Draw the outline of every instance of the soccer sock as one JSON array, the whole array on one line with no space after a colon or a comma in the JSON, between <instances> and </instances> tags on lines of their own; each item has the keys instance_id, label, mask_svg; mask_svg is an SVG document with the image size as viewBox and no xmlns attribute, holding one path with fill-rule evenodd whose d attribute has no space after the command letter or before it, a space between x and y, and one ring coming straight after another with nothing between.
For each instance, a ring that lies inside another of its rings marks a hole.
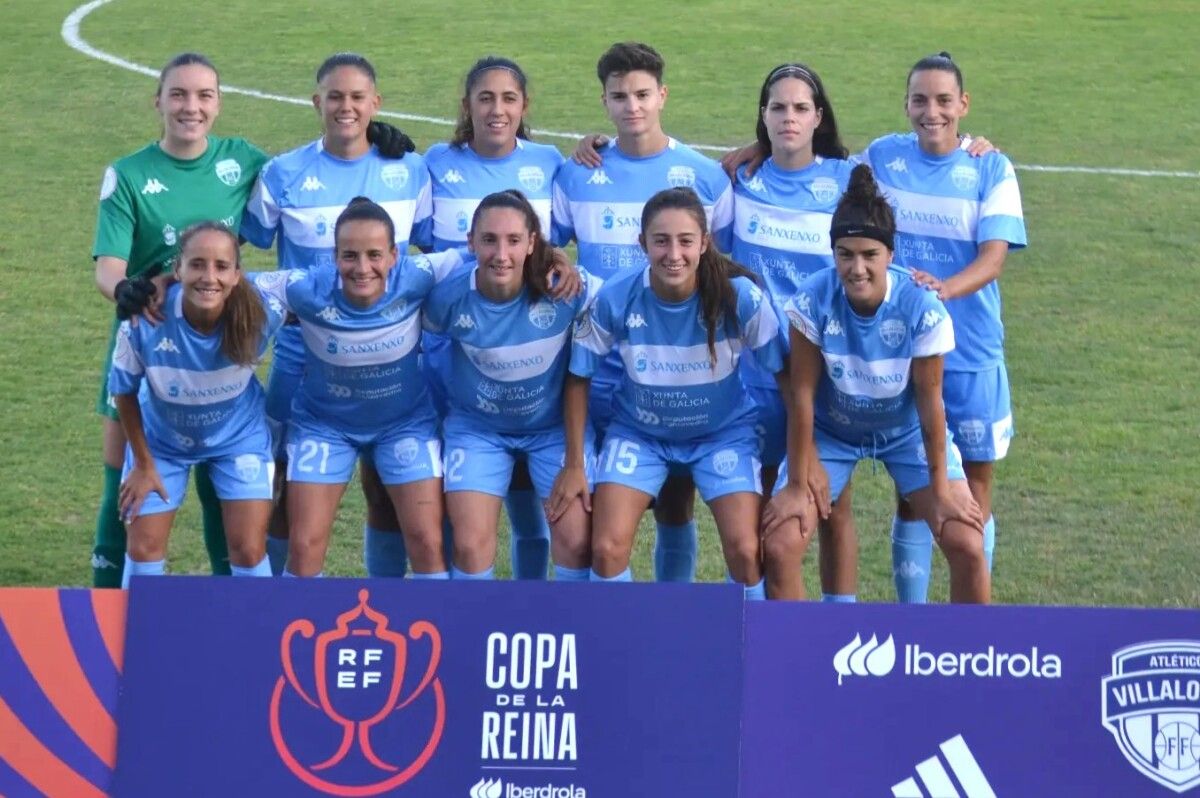
<instances>
[{"instance_id":1,"label":"soccer sock","mask_svg":"<svg viewBox=\"0 0 1200 798\"><path fill-rule=\"evenodd\" d=\"M124 569L121 587L128 589L131 576L165 576L165 559L142 562L133 561L126 553L124 557Z\"/></svg>"},{"instance_id":2,"label":"soccer sock","mask_svg":"<svg viewBox=\"0 0 1200 798\"><path fill-rule=\"evenodd\" d=\"M483 571L476 573L470 573L463 571L452 565L451 564L450 578L456 580L483 581L489 581L494 579L494 566L489 567Z\"/></svg>"},{"instance_id":3,"label":"soccer sock","mask_svg":"<svg viewBox=\"0 0 1200 798\"><path fill-rule=\"evenodd\" d=\"M324 578L324 573L322 571L312 577L301 577L293 573L285 568L282 572L282 576L286 578Z\"/></svg>"},{"instance_id":4,"label":"soccer sock","mask_svg":"<svg viewBox=\"0 0 1200 798\"><path fill-rule=\"evenodd\" d=\"M272 577L272 570L269 558L265 555L258 564L253 566L238 566L231 563L230 566L232 575L238 577Z\"/></svg>"},{"instance_id":5,"label":"soccer sock","mask_svg":"<svg viewBox=\"0 0 1200 798\"><path fill-rule=\"evenodd\" d=\"M275 575L280 575L284 572L287 560L289 543L288 539L284 538L278 538L268 535L266 542L266 550L272 574Z\"/></svg>"},{"instance_id":6,"label":"soccer sock","mask_svg":"<svg viewBox=\"0 0 1200 798\"><path fill-rule=\"evenodd\" d=\"M984 527L983 548L989 574L992 570L995 541L995 525L994 516L990 515Z\"/></svg>"},{"instance_id":7,"label":"soccer sock","mask_svg":"<svg viewBox=\"0 0 1200 798\"><path fill-rule=\"evenodd\" d=\"M123 571L125 559L126 529L120 517L118 499L122 470L105 464L103 493L96 520L94 544L91 560L93 575L93 586L97 588L118 588L124 586Z\"/></svg>"},{"instance_id":8,"label":"soccer sock","mask_svg":"<svg viewBox=\"0 0 1200 798\"><path fill-rule=\"evenodd\" d=\"M540 500L533 489L510 490L504 501L510 523L510 553L513 579L545 580L550 557L550 529Z\"/></svg>"},{"instance_id":9,"label":"soccer sock","mask_svg":"<svg viewBox=\"0 0 1200 798\"><path fill-rule=\"evenodd\" d=\"M442 572L422 573L413 572L410 577L412 580L423 581L448 580L450 579L450 574L446 571L440 571Z\"/></svg>"},{"instance_id":10,"label":"soccer sock","mask_svg":"<svg viewBox=\"0 0 1200 798\"><path fill-rule=\"evenodd\" d=\"M746 601L756 600L760 601L766 599L765 586L765 578L759 580L759 582L753 585L744 585L744 597Z\"/></svg>"},{"instance_id":11,"label":"soccer sock","mask_svg":"<svg viewBox=\"0 0 1200 798\"><path fill-rule=\"evenodd\" d=\"M894 515L891 535L892 545L893 575L898 601L902 603L926 603L928 594L933 541L931 532L924 520L902 521Z\"/></svg>"},{"instance_id":12,"label":"soccer sock","mask_svg":"<svg viewBox=\"0 0 1200 798\"><path fill-rule=\"evenodd\" d=\"M822 597L821 601L827 603L856 603L857 599L855 594L836 594L822 593Z\"/></svg>"},{"instance_id":13,"label":"soccer sock","mask_svg":"<svg viewBox=\"0 0 1200 798\"><path fill-rule=\"evenodd\" d=\"M591 569L589 573L589 581L596 582L633 582L631 568L627 567L625 570L613 577L603 577L596 573L595 569Z\"/></svg>"},{"instance_id":14,"label":"soccer sock","mask_svg":"<svg viewBox=\"0 0 1200 798\"><path fill-rule=\"evenodd\" d=\"M408 570L407 556L402 532L396 531L383 531L364 525L364 564L369 577L381 577L402 578Z\"/></svg>"},{"instance_id":15,"label":"soccer sock","mask_svg":"<svg viewBox=\"0 0 1200 798\"><path fill-rule=\"evenodd\" d=\"M554 564L553 569L555 581L564 582L584 582L589 581L590 575L590 569L586 568L571 568L564 566Z\"/></svg>"},{"instance_id":16,"label":"soccer sock","mask_svg":"<svg viewBox=\"0 0 1200 798\"><path fill-rule=\"evenodd\" d=\"M197 493L201 505L204 540L213 575L230 575L231 571L220 501L211 480L208 463L199 463L195 469L195 481Z\"/></svg>"},{"instance_id":17,"label":"soccer sock","mask_svg":"<svg viewBox=\"0 0 1200 798\"><path fill-rule=\"evenodd\" d=\"M656 536L654 550L655 581L668 582L693 582L695 578L697 553L697 527L693 520L680 525L656 524Z\"/></svg>"}]
</instances>

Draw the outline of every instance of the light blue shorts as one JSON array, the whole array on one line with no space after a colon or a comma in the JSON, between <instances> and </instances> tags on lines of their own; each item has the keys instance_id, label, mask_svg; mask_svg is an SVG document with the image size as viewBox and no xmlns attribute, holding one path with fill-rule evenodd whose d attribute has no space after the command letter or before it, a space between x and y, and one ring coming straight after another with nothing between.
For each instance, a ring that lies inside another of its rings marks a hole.
<instances>
[{"instance_id":1,"label":"light blue shorts","mask_svg":"<svg viewBox=\"0 0 1200 798\"><path fill-rule=\"evenodd\" d=\"M978 372L945 372L943 379L943 395L947 423L966 462L992 462L1005 458L1015 430L1012 417L1009 382L1005 366L1001 365L989 370Z\"/></svg>"},{"instance_id":2,"label":"light blue shorts","mask_svg":"<svg viewBox=\"0 0 1200 798\"><path fill-rule=\"evenodd\" d=\"M441 443L437 433L437 423L431 414L376 432L353 432L335 428L297 409L289 423L287 442L288 482L331 484L344 484L351 479L356 461L360 455L372 462L384 485L395 485L442 476Z\"/></svg>"},{"instance_id":3,"label":"light blue shorts","mask_svg":"<svg viewBox=\"0 0 1200 798\"><path fill-rule=\"evenodd\" d=\"M211 480L219 500L271 500L273 496L274 460L264 437L252 451L213 458L179 459L155 455L155 464L169 498L163 500L155 491L147 494L138 515L146 515L176 511L185 499L190 468L194 465L207 462ZM122 475L123 483L133 468L132 450L127 446Z\"/></svg>"},{"instance_id":4,"label":"light blue shorts","mask_svg":"<svg viewBox=\"0 0 1200 798\"><path fill-rule=\"evenodd\" d=\"M761 493L761 466L758 456L758 447L753 430L749 425L739 425L712 435L683 442L671 442L652 438L615 421L608 429L603 444L597 453L596 482L620 484L656 497L669 475L690 474L703 499L708 502L730 493L743 492Z\"/></svg>"},{"instance_id":5,"label":"light blue shorts","mask_svg":"<svg viewBox=\"0 0 1200 798\"><path fill-rule=\"evenodd\" d=\"M814 437L822 464L828 475L832 500L836 502L849 481L858 462L864 459L874 459L884 464L901 497L905 498L931 484L926 453L919 426L900 437L873 442L869 439L861 444L848 443L815 427ZM951 433L946 431L946 454L947 472L949 480L964 480L965 476L962 466L962 460ZM775 493L787 483L787 465L785 457L776 484Z\"/></svg>"},{"instance_id":6,"label":"light blue shorts","mask_svg":"<svg viewBox=\"0 0 1200 798\"><path fill-rule=\"evenodd\" d=\"M476 491L496 496L507 496L514 464L520 460L526 463L537 495L544 500L548 498L565 459L565 437L561 429L529 434L502 433L485 429L477 421L452 413L446 420L444 426L445 456L445 492ZM589 430L585 444L585 470L590 491L594 484L594 440Z\"/></svg>"},{"instance_id":7,"label":"light blue shorts","mask_svg":"<svg viewBox=\"0 0 1200 798\"><path fill-rule=\"evenodd\" d=\"M778 466L786 456L787 438L787 419L786 410L780 393L777 389L758 386L747 386L747 392L750 396L755 408L755 431L760 447L760 458L764 466Z\"/></svg>"}]
</instances>

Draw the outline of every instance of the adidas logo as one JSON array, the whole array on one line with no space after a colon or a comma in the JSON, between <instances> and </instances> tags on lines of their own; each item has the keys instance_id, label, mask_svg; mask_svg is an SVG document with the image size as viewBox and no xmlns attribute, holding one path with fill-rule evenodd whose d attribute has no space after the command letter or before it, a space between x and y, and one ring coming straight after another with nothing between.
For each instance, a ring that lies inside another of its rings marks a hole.
<instances>
[{"instance_id":1,"label":"adidas logo","mask_svg":"<svg viewBox=\"0 0 1200 798\"><path fill-rule=\"evenodd\" d=\"M469 794L469 798L500 798L503 792L503 782L498 778L494 779L482 779L470 788Z\"/></svg>"},{"instance_id":2,"label":"adidas logo","mask_svg":"<svg viewBox=\"0 0 1200 798\"><path fill-rule=\"evenodd\" d=\"M95 552L91 558L91 567L94 569L118 569L117 565L109 560L104 556Z\"/></svg>"},{"instance_id":3,"label":"adidas logo","mask_svg":"<svg viewBox=\"0 0 1200 798\"><path fill-rule=\"evenodd\" d=\"M641 314L631 313L625 322L628 329L634 329L646 327L647 323Z\"/></svg>"},{"instance_id":4,"label":"adidas logo","mask_svg":"<svg viewBox=\"0 0 1200 798\"><path fill-rule=\"evenodd\" d=\"M307 176L302 183L300 191L318 191L323 190L327 187L315 176Z\"/></svg>"},{"instance_id":5,"label":"adidas logo","mask_svg":"<svg viewBox=\"0 0 1200 798\"><path fill-rule=\"evenodd\" d=\"M327 306L320 311L317 316L327 322L336 322L341 320L340 312L334 306Z\"/></svg>"},{"instance_id":6,"label":"adidas logo","mask_svg":"<svg viewBox=\"0 0 1200 798\"><path fill-rule=\"evenodd\" d=\"M589 178L585 183L589 185L611 185L613 181L608 177L603 169L597 169Z\"/></svg>"},{"instance_id":7,"label":"adidas logo","mask_svg":"<svg viewBox=\"0 0 1200 798\"><path fill-rule=\"evenodd\" d=\"M472 317L467 314L460 314L457 320L455 321L453 326L464 329L472 329L476 326Z\"/></svg>"},{"instance_id":8,"label":"adidas logo","mask_svg":"<svg viewBox=\"0 0 1200 798\"><path fill-rule=\"evenodd\" d=\"M153 351L158 352L169 352L178 354L181 352L171 338L163 338L158 342Z\"/></svg>"},{"instance_id":9,"label":"adidas logo","mask_svg":"<svg viewBox=\"0 0 1200 798\"><path fill-rule=\"evenodd\" d=\"M145 195L148 194L155 195L170 190L156 178L149 178L141 191L141 194Z\"/></svg>"},{"instance_id":10,"label":"adidas logo","mask_svg":"<svg viewBox=\"0 0 1200 798\"><path fill-rule=\"evenodd\" d=\"M997 798L995 793L961 734L944 742L939 746L941 753L961 788L961 792L955 787L943 763L936 754L916 765L917 777L910 777L892 786L891 790L893 798L923 798L927 795L937 798Z\"/></svg>"},{"instance_id":11,"label":"adidas logo","mask_svg":"<svg viewBox=\"0 0 1200 798\"><path fill-rule=\"evenodd\" d=\"M864 645L858 633L853 640L834 655L833 664L838 676L838 684L841 685L843 678L851 675L860 676L884 676L891 672L896 663L896 649L892 634L881 645L874 634Z\"/></svg>"},{"instance_id":12,"label":"adidas logo","mask_svg":"<svg viewBox=\"0 0 1200 798\"><path fill-rule=\"evenodd\" d=\"M442 179L442 182L448 184L461 184L467 182L463 176L458 170L450 169L445 174Z\"/></svg>"},{"instance_id":13,"label":"adidas logo","mask_svg":"<svg viewBox=\"0 0 1200 798\"><path fill-rule=\"evenodd\" d=\"M897 157L885 165L890 171L907 173L907 162L901 157Z\"/></svg>"}]
</instances>

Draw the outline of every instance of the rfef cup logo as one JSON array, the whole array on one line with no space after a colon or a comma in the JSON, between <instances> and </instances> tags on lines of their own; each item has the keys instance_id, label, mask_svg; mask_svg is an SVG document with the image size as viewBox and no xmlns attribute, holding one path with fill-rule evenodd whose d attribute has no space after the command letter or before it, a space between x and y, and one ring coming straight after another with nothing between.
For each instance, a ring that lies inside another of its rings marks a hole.
<instances>
[{"instance_id":1,"label":"rfef cup logo","mask_svg":"<svg viewBox=\"0 0 1200 798\"><path fill-rule=\"evenodd\" d=\"M1102 680L1102 718L1126 759L1145 776L1180 794L1200 785L1200 640L1148 641L1120 649L1113 654L1113 673Z\"/></svg>"},{"instance_id":2,"label":"rfef cup logo","mask_svg":"<svg viewBox=\"0 0 1200 798\"><path fill-rule=\"evenodd\" d=\"M315 625L308 619L296 619L285 628L279 645L283 672L276 682L270 705L270 732L277 752L288 770L311 788L336 796L371 796L393 790L411 780L429 761L440 743L445 723L445 699L442 684L436 676L442 650L439 630L427 620L413 621L406 634L388 629L389 618L368 605L369 590L361 589L356 607L339 615L334 628L317 634ZM293 645L297 635L308 640L314 637L311 665L302 657L293 659ZM404 692L410 661L419 651L426 661L409 674L410 689ZM400 744L377 751L380 736ZM401 725L400 733L389 732L394 723ZM310 677L312 689L306 689L304 676ZM414 718L421 726L412 728Z\"/></svg>"}]
</instances>

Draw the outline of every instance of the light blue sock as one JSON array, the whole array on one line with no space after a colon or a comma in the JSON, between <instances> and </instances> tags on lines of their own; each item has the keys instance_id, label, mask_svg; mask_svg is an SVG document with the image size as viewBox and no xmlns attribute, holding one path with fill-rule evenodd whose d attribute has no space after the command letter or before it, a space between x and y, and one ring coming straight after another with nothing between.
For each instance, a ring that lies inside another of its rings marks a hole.
<instances>
[{"instance_id":1,"label":"light blue sock","mask_svg":"<svg viewBox=\"0 0 1200 798\"><path fill-rule=\"evenodd\" d=\"M165 559L153 561L139 562L134 561L126 554L121 588L128 589L131 576L165 576Z\"/></svg>"},{"instance_id":2,"label":"light blue sock","mask_svg":"<svg viewBox=\"0 0 1200 798\"><path fill-rule=\"evenodd\" d=\"M264 555L261 561L255 566L244 567L235 565L230 563L232 575L238 577L272 577L272 571L270 561L268 557Z\"/></svg>"},{"instance_id":3,"label":"light blue sock","mask_svg":"<svg viewBox=\"0 0 1200 798\"><path fill-rule=\"evenodd\" d=\"M324 578L324 573L322 571L312 577L302 577L297 575L293 573L285 567L285 568L282 572L282 577L289 578Z\"/></svg>"},{"instance_id":4,"label":"light blue sock","mask_svg":"<svg viewBox=\"0 0 1200 798\"><path fill-rule=\"evenodd\" d=\"M489 567L484 571L476 573L470 573L463 571L452 565L451 564L450 578L454 580L483 581L494 580L494 566ZM416 578L416 573L413 578Z\"/></svg>"},{"instance_id":5,"label":"light blue sock","mask_svg":"<svg viewBox=\"0 0 1200 798\"><path fill-rule=\"evenodd\" d=\"M563 566L554 563L553 568L555 582L585 582L590 580L590 569L586 568L571 568Z\"/></svg>"},{"instance_id":6,"label":"light blue sock","mask_svg":"<svg viewBox=\"0 0 1200 798\"><path fill-rule=\"evenodd\" d=\"M891 535L892 545L893 575L898 601L902 603L923 603L927 602L932 556L933 537L924 520L902 521L894 515Z\"/></svg>"},{"instance_id":7,"label":"light blue sock","mask_svg":"<svg viewBox=\"0 0 1200 798\"><path fill-rule=\"evenodd\" d=\"M766 599L765 586L765 578L754 585L744 585L744 598L748 601L761 601Z\"/></svg>"},{"instance_id":8,"label":"light blue sock","mask_svg":"<svg viewBox=\"0 0 1200 798\"><path fill-rule=\"evenodd\" d=\"M398 531L383 531L364 525L364 562L368 577L379 577L402 578L408 570L407 556L402 533Z\"/></svg>"},{"instance_id":9,"label":"light blue sock","mask_svg":"<svg viewBox=\"0 0 1200 798\"><path fill-rule=\"evenodd\" d=\"M504 501L510 523L510 554L513 579L545 580L550 557L550 530L541 501L533 489L519 490L510 490Z\"/></svg>"},{"instance_id":10,"label":"light blue sock","mask_svg":"<svg viewBox=\"0 0 1200 798\"><path fill-rule=\"evenodd\" d=\"M422 573L413 572L410 576L411 579L417 581L427 581L448 580L450 579L450 575L448 571L440 571L442 572Z\"/></svg>"},{"instance_id":11,"label":"light blue sock","mask_svg":"<svg viewBox=\"0 0 1200 798\"><path fill-rule=\"evenodd\" d=\"M994 516L990 515L984 527L983 549L986 560L989 573L991 573L993 564L993 555L995 543L995 525Z\"/></svg>"},{"instance_id":12,"label":"light blue sock","mask_svg":"<svg viewBox=\"0 0 1200 798\"><path fill-rule=\"evenodd\" d=\"M697 528L694 520L680 525L667 525L656 522L656 535L654 551L655 580L662 582L695 582L697 555Z\"/></svg>"},{"instance_id":13,"label":"light blue sock","mask_svg":"<svg viewBox=\"0 0 1200 798\"><path fill-rule=\"evenodd\" d=\"M822 602L829 603L856 603L857 599L855 594L836 594L822 593Z\"/></svg>"},{"instance_id":14,"label":"light blue sock","mask_svg":"<svg viewBox=\"0 0 1200 798\"><path fill-rule=\"evenodd\" d=\"M589 575L589 581L594 582L607 582L611 583L620 582L633 582L631 568L627 567L625 570L613 577L603 577L596 573L594 569L591 569Z\"/></svg>"},{"instance_id":15,"label":"light blue sock","mask_svg":"<svg viewBox=\"0 0 1200 798\"><path fill-rule=\"evenodd\" d=\"M266 540L266 549L270 567L272 574L276 575L280 575L285 571L288 552L289 541L285 538L279 538L268 536Z\"/></svg>"}]
</instances>

